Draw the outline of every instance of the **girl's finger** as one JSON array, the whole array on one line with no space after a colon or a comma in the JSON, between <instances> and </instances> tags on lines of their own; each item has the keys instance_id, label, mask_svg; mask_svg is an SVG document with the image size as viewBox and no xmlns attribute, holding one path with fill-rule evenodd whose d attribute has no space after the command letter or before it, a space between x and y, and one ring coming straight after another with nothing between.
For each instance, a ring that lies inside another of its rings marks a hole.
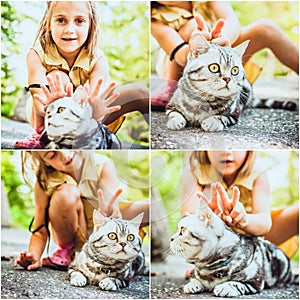
<instances>
[{"instance_id":1,"label":"girl's finger","mask_svg":"<svg viewBox=\"0 0 300 300\"><path fill-rule=\"evenodd\" d=\"M54 82L52 76L48 75L46 76L49 87L51 92L52 92L56 91L56 87Z\"/></svg>"},{"instance_id":2,"label":"girl's finger","mask_svg":"<svg viewBox=\"0 0 300 300\"><path fill-rule=\"evenodd\" d=\"M103 99L106 99L107 97L111 92L115 86L116 84L115 82L111 82L104 91L102 95Z\"/></svg>"},{"instance_id":3,"label":"girl's finger","mask_svg":"<svg viewBox=\"0 0 300 300\"><path fill-rule=\"evenodd\" d=\"M54 75L54 79L56 90L60 92L64 92L64 88L62 80L62 78L59 73L57 73Z\"/></svg>"},{"instance_id":4,"label":"girl's finger","mask_svg":"<svg viewBox=\"0 0 300 300\"><path fill-rule=\"evenodd\" d=\"M33 96L35 100L39 102L43 105L47 105L47 101L39 95L38 94L34 94Z\"/></svg>"},{"instance_id":5,"label":"girl's finger","mask_svg":"<svg viewBox=\"0 0 300 300\"><path fill-rule=\"evenodd\" d=\"M230 212L232 207L231 205L231 202L228 197L227 193L224 188L220 183L217 183L217 190L219 194L221 199L221 203L223 210L223 211L227 216Z\"/></svg>"},{"instance_id":6,"label":"girl's finger","mask_svg":"<svg viewBox=\"0 0 300 300\"><path fill-rule=\"evenodd\" d=\"M212 39L214 39L220 37L222 29L223 28L225 23L224 19L219 19L214 26L211 31Z\"/></svg>"},{"instance_id":7,"label":"girl's finger","mask_svg":"<svg viewBox=\"0 0 300 300\"><path fill-rule=\"evenodd\" d=\"M103 81L102 77L101 79L100 77L97 81L96 85L92 91L88 98L89 98L89 102L93 101L99 94L100 92Z\"/></svg>"},{"instance_id":8,"label":"girl's finger","mask_svg":"<svg viewBox=\"0 0 300 300\"><path fill-rule=\"evenodd\" d=\"M115 100L119 97L120 93L114 93L114 94L110 96L106 99L105 100L105 104L107 107L115 101L117 101Z\"/></svg>"},{"instance_id":9,"label":"girl's finger","mask_svg":"<svg viewBox=\"0 0 300 300\"><path fill-rule=\"evenodd\" d=\"M73 94L73 87L72 83L68 83L66 87L66 96L71 97Z\"/></svg>"},{"instance_id":10,"label":"girl's finger","mask_svg":"<svg viewBox=\"0 0 300 300\"><path fill-rule=\"evenodd\" d=\"M207 28L206 23L202 16L198 14L195 15L195 20L197 24L197 29L201 31L207 31Z\"/></svg>"},{"instance_id":11,"label":"girl's finger","mask_svg":"<svg viewBox=\"0 0 300 300\"><path fill-rule=\"evenodd\" d=\"M238 187L234 186L233 189L232 201L232 205L233 209L235 208L240 198L240 192Z\"/></svg>"},{"instance_id":12,"label":"girl's finger","mask_svg":"<svg viewBox=\"0 0 300 300\"><path fill-rule=\"evenodd\" d=\"M104 208L102 207L106 206L103 193L101 189L98 189L97 194L98 196L99 208Z\"/></svg>"},{"instance_id":13,"label":"girl's finger","mask_svg":"<svg viewBox=\"0 0 300 300\"><path fill-rule=\"evenodd\" d=\"M106 115L110 114L111 113L119 111L121 108L121 106L119 105L117 106L115 106L107 108Z\"/></svg>"},{"instance_id":14,"label":"girl's finger","mask_svg":"<svg viewBox=\"0 0 300 300\"><path fill-rule=\"evenodd\" d=\"M112 207L114 203L119 196L122 192L123 191L122 189L118 189L113 196L109 201L108 206L111 207Z\"/></svg>"}]
</instances>

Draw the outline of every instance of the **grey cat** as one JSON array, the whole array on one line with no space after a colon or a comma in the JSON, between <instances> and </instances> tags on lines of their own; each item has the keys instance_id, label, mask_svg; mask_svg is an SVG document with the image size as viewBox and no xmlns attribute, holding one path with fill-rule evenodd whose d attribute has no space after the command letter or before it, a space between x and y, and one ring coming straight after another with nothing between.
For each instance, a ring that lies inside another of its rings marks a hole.
<instances>
[{"instance_id":1,"label":"grey cat","mask_svg":"<svg viewBox=\"0 0 300 300\"><path fill-rule=\"evenodd\" d=\"M121 149L121 144L116 135L109 130L104 124L96 121L93 117L93 111L91 105L86 100L88 95L84 88L79 86L72 97L64 97L53 102L46 107L45 118L45 132L42 138L42 142L45 146L45 148L52 149Z\"/></svg>"},{"instance_id":2,"label":"grey cat","mask_svg":"<svg viewBox=\"0 0 300 300\"><path fill-rule=\"evenodd\" d=\"M145 259L142 250L142 240L139 234L139 227L143 217L142 213L130 221L117 219L106 218L98 211L94 210L93 220L95 225L94 230L87 241L84 245L80 253L70 265L68 273L70 278L71 285L81 287L87 284L97 285L103 290L110 291L114 291L120 288L127 287L132 279L136 275L147 275L148 269L145 264Z\"/></svg>"},{"instance_id":3,"label":"grey cat","mask_svg":"<svg viewBox=\"0 0 300 300\"><path fill-rule=\"evenodd\" d=\"M178 83L178 87L166 108L166 112L168 116L167 128L173 130L180 130L187 126L201 127L205 131L212 132L217 131L221 131L229 126L236 124L244 107L283 108L289 110L296 110L297 106L295 102L289 101L284 102L271 99L256 99L253 94L252 86L246 78L242 63L242 57L248 45L249 41L247 41L234 48L224 47L214 44L210 44L203 38L201 34L194 34L190 43L190 51L187 64L185 68L182 76Z\"/></svg>"},{"instance_id":4,"label":"grey cat","mask_svg":"<svg viewBox=\"0 0 300 300\"><path fill-rule=\"evenodd\" d=\"M246 294L258 293L264 289L287 284L298 284L298 275L293 275L291 271L290 261L283 251L271 243L261 238L239 234L228 227L218 216L213 213L207 205L203 203L201 208L196 214L192 214L184 217L179 221L177 232L172 236L170 245L173 252L184 257L187 262L195 265L190 281L184 287L184 293L200 293L206 291L212 291L216 296L225 297L237 297Z\"/></svg>"}]
</instances>

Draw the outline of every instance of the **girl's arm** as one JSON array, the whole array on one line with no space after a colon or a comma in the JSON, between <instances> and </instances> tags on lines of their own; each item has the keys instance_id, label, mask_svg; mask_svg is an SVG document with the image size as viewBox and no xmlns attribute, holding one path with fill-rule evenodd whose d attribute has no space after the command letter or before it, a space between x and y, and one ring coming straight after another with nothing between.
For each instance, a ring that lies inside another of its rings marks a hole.
<instances>
[{"instance_id":1,"label":"girl's arm","mask_svg":"<svg viewBox=\"0 0 300 300\"><path fill-rule=\"evenodd\" d=\"M121 213L119 208L117 199L122 191L121 189L117 189L116 171L113 163L110 160L105 163L100 176L100 184L98 192L99 207L99 211L104 215L108 217L121 218Z\"/></svg>"},{"instance_id":2,"label":"girl's arm","mask_svg":"<svg viewBox=\"0 0 300 300\"><path fill-rule=\"evenodd\" d=\"M210 1L209 4L210 7L213 11L217 19L221 18L225 20L225 23L223 28L222 29L222 35L226 36L229 40L232 45L238 38L240 34L241 30L240 24L238 19L229 2L223 1ZM212 42L217 43L217 42L213 40Z\"/></svg>"},{"instance_id":3,"label":"girl's arm","mask_svg":"<svg viewBox=\"0 0 300 300\"><path fill-rule=\"evenodd\" d=\"M45 226L38 231L32 234L29 245L28 251L22 251L19 255L14 264L15 266L19 265L28 270L37 270L41 265L41 257L45 248L48 238L48 234ZM48 202L49 198L41 188L37 182L34 188L35 214L34 221L32 230L36 229L41 225L45 225L45 215Z\"/></svg>"},{"instance_id":4,"label":"girl's arm","mask_svg":"<svg viewBox=\"0 0 300 300\"><path fill-rule=\"evenodd\" d=\"M38 54L32 49L28 52L26 59L27 63L28 77L28 84L47 84L46 72L46 68L43 66L40 58ZM38 115L43 117L45 114L44 110L44 106L38 101L35 100L33 96L36 94L41 96L44 97L44 93L42 89L38 88L32 88L34 89L30 89L31 94L33 98L35 110Z\"/></svg>"},{"instance_id":5,"label":"girl's arm","mask_svg":"<svg viewBox=\"0 0 300 300\"><path fill-rule=\"evenodd\" d=\"M272 224L270 212L270 199L269 182L266 173L261 173L255 181L252 193L252 214L247 214L247 225L242 229L252 234L260 236L260 235L264 235L270 231Z\"/></svg>"}]
</instances>

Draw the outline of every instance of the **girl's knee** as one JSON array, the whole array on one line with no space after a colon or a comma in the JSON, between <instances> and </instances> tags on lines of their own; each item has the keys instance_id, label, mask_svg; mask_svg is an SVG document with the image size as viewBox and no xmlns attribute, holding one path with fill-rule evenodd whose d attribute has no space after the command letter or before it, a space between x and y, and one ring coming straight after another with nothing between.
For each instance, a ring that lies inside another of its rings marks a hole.
<instances>
[{"instance_id":1,"label":"girl's knee","mask_svg":"<svg viewBox=\"0 0 300 300\"><path fill-rule=\"evenodd\" d=\"M277 25L272 21L268 19L260 19L254 23L255 25L255 33L263 39L267 40L267 41L271 38L275 36L279 29Z\"/></svg>"},{"instance_id":2,"label":"girl's knee","mask_svg":"<svg viewBox=\"0 0 300 300\"><path fill-rule=\"evenodd\" d=\"M71 82L69 76L64 72L60 70L54 69L56 70L52 70L47 74L50 75L53 77L57 74L61 75L60 76L64 87Z\"/></svg>"},{"instance_id":3,"label":"girl's knee","mask_svg":"<svg viewBox=\"0 0 300 300\"><path fill-rule=\"evenodd\" d=\"M77 187L73 185L64 183L65 184L60 185L54 192L51 199L51 205L54 206L58 204L60 207L64 207L65 208L70 206L75 207L80 202L80 193Z\"/></svg>"}]
</instances>

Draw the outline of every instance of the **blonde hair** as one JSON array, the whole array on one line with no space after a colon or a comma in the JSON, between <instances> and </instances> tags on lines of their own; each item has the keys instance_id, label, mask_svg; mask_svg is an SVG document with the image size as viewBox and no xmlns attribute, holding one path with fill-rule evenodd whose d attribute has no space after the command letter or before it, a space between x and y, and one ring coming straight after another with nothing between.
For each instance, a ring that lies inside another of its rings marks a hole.
<instances>
[{"instance_id":1,"label":"blonde hair","mask_svg":"<svg viewBox=\"0 0 300 300\"><path fill-rule=\"evenodd\" d=\"M22 173L25 183L33 188L36 181L45 192L47 189L47 183L49 178L51 174L56 173L54 172L58 171L51 166L46 165L39 151L21 151L22 169ZM84 158L92 152L89 151L75 151Z\"/></svg>"},{"instance_id":2,"label":"blonde hair","mask_svg":"<svg viewBox=\"0 0 300 300\"><path fill-rule=\"evenodd\" d=\"M84 2L88 5L90 20L90 26L87 39L83 46L84 48L88 50L89 57L93 58L96 54L98 44L99 36L99 20L96 2L92 1L88 1ZM55 5L59 1L47 1L47 7L41 22L40 22L37 34L34 43L35 45L39 41L40 44L45 53L47 53L50 45L55 44L51 34L50 26L51 22L51 19Z\"/></svg>"},{"instance_id":3,"label":"blonde hair","mask_svg":"<svg viewBox=\"0 0 300 300\"><path fill-rule=\"evenodd\" d=\"M190 156L190 166L192 173L196 178L197 180L197 174L199 174L200 165L211 165L211 163L208 157L207 152L208 151L193 151ZM256 152L252 151L247 151L247 156L242 166L238 172L242 175L244 176L248 176L251 174L256 157Z\"/></svg>"}]
</instances>

